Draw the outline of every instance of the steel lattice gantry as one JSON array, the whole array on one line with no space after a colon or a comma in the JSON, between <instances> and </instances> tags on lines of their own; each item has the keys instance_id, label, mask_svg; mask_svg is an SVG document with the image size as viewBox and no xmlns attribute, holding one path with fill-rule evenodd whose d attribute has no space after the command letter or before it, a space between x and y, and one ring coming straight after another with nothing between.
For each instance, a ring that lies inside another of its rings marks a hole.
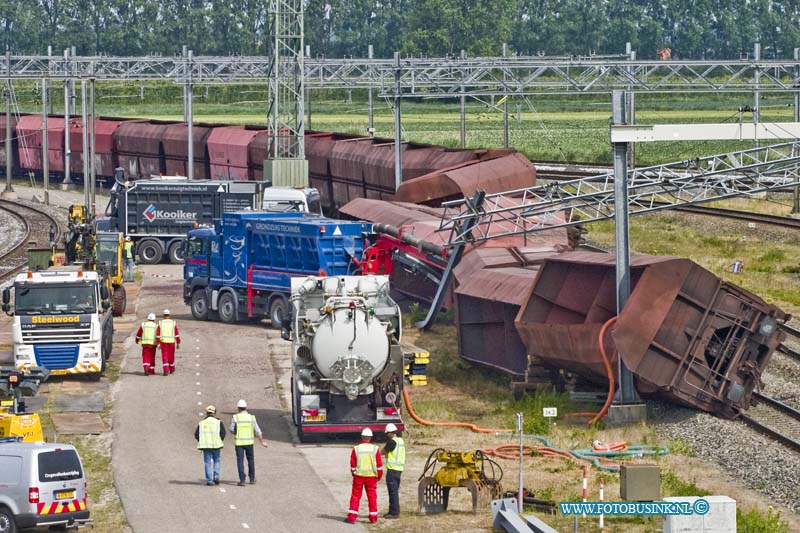
<instances>
[{"instance_id":1,"label":"steel lattice gantry","mask_svg":"<svg viewBox=\"0 0 800 533\"><path fill-rule=\"evenodd\" d=\"M784 92L800 90L800 60L647 61L629 60L619 57L553 58L543 57L510 56L474 58L401 58L400 83L404 97L435 95L460 95L462 90L467 96L483 96L495 94L586 94L607 93L615 89L643 92ZM184 84L187 72L185 58L148 56L144 57L16 56L7 54L2 77L14 79L35 79L94 78L100 80L169 80ZM275 41L281 80L296 79L293 69L302 67L309 89L346 89L369 88L378 89L381 96L394 96L396 67L393 59L304 59L296 44L302 41L302 31L290 17L276 17L284 25ZM263 81L271 79L274 51L273 56L241 57L196 56L192 60L191 70L193 84ZM301 0L271 0L271 9L302 10ZM297 92L297 87L286 87L288 91Z\"/></svg>"},{"instance_id":2,"label":"steel lattice gantry","mask_svg":"<svg viewBox=\"0 0 800 533\"><path fill-rule=\"evenodd\" d=\"M629 213L635 215L686 205L698 204L721 199L795 187L800 176L800 141L796 141L684 161L629 170L627 184ZM452 248L469 243L613 218L615 209L614 174L610 172L598 176L554 183L518 190L486 195L480 206L475 206L468 198L443 204L445 211L438 230L450 232L447 246Z\"/></svg>"}]
</instances>

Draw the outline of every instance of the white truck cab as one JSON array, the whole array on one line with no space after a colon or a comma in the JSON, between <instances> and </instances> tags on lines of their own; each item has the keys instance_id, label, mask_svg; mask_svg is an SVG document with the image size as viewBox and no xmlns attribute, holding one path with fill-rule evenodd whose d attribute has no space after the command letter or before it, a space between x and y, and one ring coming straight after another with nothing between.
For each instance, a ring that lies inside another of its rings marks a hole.
<instances>
[{"instance_id":1,"label":"white truck cab","mask_svg":"<svg viewBox=\"0 0 800 533\"><path fill-rule=\"evenodd\" d=\"M293 212L308 213L318 215L322 215L321 202L320 195L317 189L308 187L266 187L263 191L262 209L266 211L275 212Z\"/></svg>"},{"instance_id":2,"label":"white truck cab","mask_svg":"<svg viewBox=\"0 0 800 533\"><path fill-rule=\"evenodd\" d=\"M100 379L113 345L113 320L108 291L100 275L94 271L84 271L77 267L54 267L47 271L22 273L16 276L12 289L14 294L12 331L15 366L19 371L35 366L46 367L52 375L86 374L92 379ZM11 308L9 289L4 289L3 294L3 309L7 314Z\"/></svg>"}]
</instances>

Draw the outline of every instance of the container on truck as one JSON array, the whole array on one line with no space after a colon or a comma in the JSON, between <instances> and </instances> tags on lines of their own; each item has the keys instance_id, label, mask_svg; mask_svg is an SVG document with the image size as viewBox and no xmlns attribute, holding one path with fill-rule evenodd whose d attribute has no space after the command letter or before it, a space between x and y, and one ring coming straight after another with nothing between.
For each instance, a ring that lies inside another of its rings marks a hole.
<instances>
[{"instance_id":1,"label":"container on truck","mask_svg":"<svg viewBox=\"0 0 800 533\"><path fill-rule=\"evenodd\" d=\"M134 251L141 264L158 264L166 256L171 263L179 264L183 262L183 244L187 231L197 224L215 224L224 212L256 209L258 184L253 182L209 181L192 181L184 179L168 178L125 182L118 179L112 188L110 201L106 209L107 218L98 220L98 231L121 232L134 241Z\"/></svg>"},{"instance_id":2,"label":"container on truck","mask_svg":"<svg viewBox=\"0 0 800 533\"><path fill-rule=\"evenodd\" d=\"M282 338L292 341L292 411L299 438L305 440L314 435L361 432L365 427L382 432L386 424L391 422L403 429L400 403L404 382L401 337L402 320L399 306L391 299L388 276L366 275L292 278L292 318L284 323Z\"/></svg>"},{"instance_id":3,"label":"container on truck","mask_svg":"<svg viewBox=\"0 0 800 533\"><path fill-rule=\"evenodd\" d=\"M101 273L85 270L76 266L52 267L46 271L21 273L16 276L12 286L4 289L2 293L2 310L13 317L12 329L14 364L17 369L24 370L33 367L43 367L49 370L51 375L87 375L90 379L99 380L105 369L105 363L111 353L113 344L113 318L108 287Z\"/></svg>"},{"instance_id":4,"label":"container on truck","mask_svg":"<svg viewBox=\"0 0 800 533\"><path fill-rule=\"evenodd\" d=\"M287 314L292 278L324 273L328 275L347 275L355 273L365 245L365 237L372 225L362 222L337 220L295 213L241 212L237 213L225 213L218 227L202 227L189 231L187 237L186 263L184 267L184 302L190 306L194 317L201 320L218 319L230 323L246 318L270 317L273 327L279 327Z\"/></svg>"}]
</instances>

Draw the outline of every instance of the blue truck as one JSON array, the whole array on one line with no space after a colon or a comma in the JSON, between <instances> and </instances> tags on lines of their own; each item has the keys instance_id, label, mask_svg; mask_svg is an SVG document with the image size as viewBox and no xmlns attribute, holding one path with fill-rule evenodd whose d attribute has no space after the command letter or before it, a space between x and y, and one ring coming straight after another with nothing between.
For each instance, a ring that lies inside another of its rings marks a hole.
<instances>
[{"instance_id":1,"label":"blue truck","mask_svg":"<svg viewBox=\"0 0 800 533\"><path fill-rule=\"evenodd\" d=\"M269 317L274 328L280 328L284 318L288 316L292 277L353 275L357 270L357 260L362 256L371 224L363 222L336 220L319 216L294 213L248 212L224 213L221 221L214 227L200 227L189 231L187 235L184 270L184 300L197 320L219 319L226 323Z\"/></svg>"}]
</instances>

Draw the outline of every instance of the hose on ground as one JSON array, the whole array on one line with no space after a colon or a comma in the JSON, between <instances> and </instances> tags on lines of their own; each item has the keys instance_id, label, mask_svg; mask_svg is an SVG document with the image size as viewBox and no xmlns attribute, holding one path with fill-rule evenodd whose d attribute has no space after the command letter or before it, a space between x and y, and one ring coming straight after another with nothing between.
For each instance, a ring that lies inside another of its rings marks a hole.
<instances>
[{"instance_id":1,"label":"hose on ground","mask_svg":"<svg viewBox=\"0 0 800 533\"><path fill-rule=\"evenodd\" d=\"M434 422L423 419L413 410L408 392L408 387L403 387L403 397L407 412L416 422L424 426L443 427L460 427L469 429L474 432L479 433L486 433L490 434L499 433L506 433L511 431L508 429L493 429L481 428L472 423L460 422Z\"/></svg>"}]
</instances>

